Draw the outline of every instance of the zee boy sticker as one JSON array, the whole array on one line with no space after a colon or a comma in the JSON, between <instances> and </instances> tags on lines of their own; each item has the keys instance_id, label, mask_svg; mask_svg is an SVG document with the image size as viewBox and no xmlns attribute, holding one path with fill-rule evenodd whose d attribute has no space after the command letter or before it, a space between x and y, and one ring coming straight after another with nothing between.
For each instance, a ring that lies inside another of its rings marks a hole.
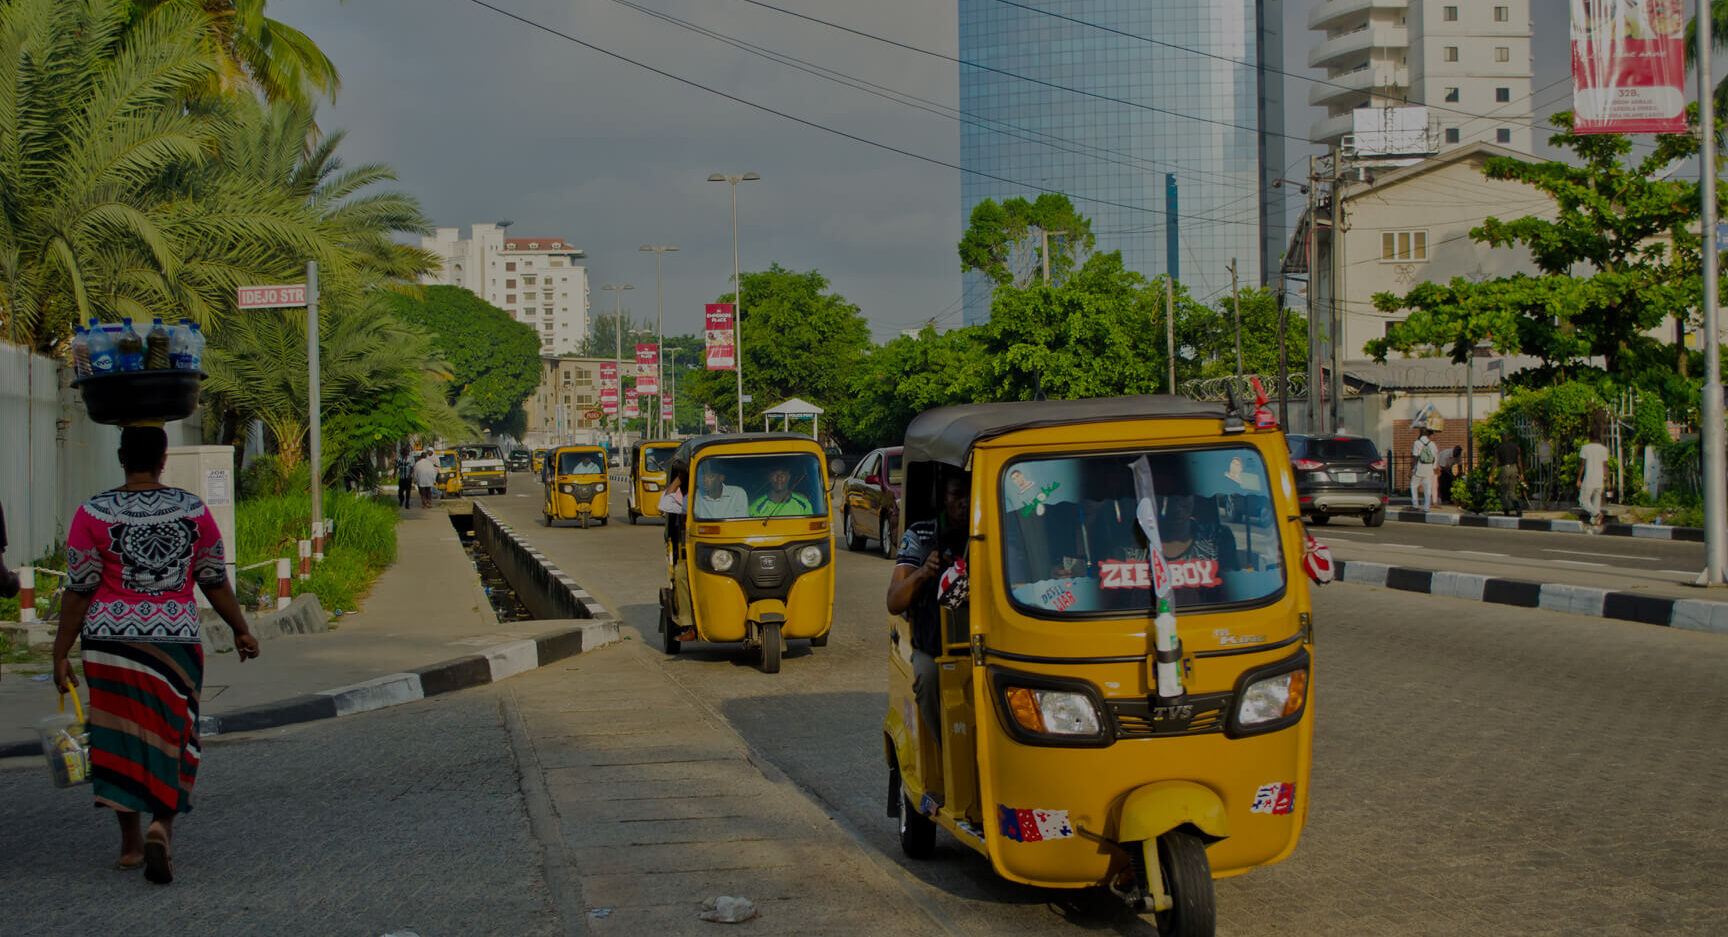
<instances>
[{"instance_id":1,"label":"zee boy sticker","mask_svg":"<svg viewBox=\"0 0 1728 937\"><path fill-rule=\"evenodd\" d=\"M1146 561L1120 561L1110 560L1099 563L1101 589L1146 589L1151 587L1150 568ZM1167 567L1174 588L1193 588L1218 586L1222 583L1218 576L1219 564L1216 559L1195 559L1168 563Z\"/></svg>"}]
</instances>

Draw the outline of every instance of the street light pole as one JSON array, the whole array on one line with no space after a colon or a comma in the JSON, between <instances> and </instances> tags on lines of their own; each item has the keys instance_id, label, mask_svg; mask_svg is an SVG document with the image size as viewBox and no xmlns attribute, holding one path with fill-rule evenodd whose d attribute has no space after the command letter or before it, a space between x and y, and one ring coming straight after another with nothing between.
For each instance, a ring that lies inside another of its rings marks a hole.
<instances>
[{"instance_id":1,"label":"street light pole","mask_svg":"<svg viewBox=\"0 0 1728 937\"><path fill-rule=\"evenodd\" d=\"M1244 365L1241 338L1241 320L1239 302L1237 260L1233 257L1228 268L1232 278L1232 299L1234 323L1236 367L1236 377L1239 386L1242 382Z\"/></svg>"},{"instance_id":2,"label":"street light pole","mask_svg":"<svg viewBox=\"0 0 1728 937\"><path fill-rule=\"evenodd\" d=\"M712 173L707 180L711 182L728 182L731 192L733 241L734 245L734 354L737 402L737 418L736 431L744 432L744 398L742 382L742 369L743 359L741 339L741 324L743 315L742 298L742 288L739 271L736 185L742 181L755 181L761 178L757 173L748 172L741 174Z\"/></svg>"},{"instance_id":3,"label":"street light pole","mask_svg":"<svg viewBox=\"0 0 1728 937\"><path fill-rule=\"evenodd\" d=\"M624 408L623 374L621 353L623 325L621 306L621 291L633 289L632 284L603 284L602 289L613 293L615 297L615 363L617 387L617 410L614 423L615 437L613 441L613 449L617 448L623 435L622 423Z\"/></svg>"},{"instance_id":4,"label":"street light pole","mask_svg":"<svg viewBox=\"0 0 1728 937\"><path fill-rule=\"evenodd\" d=\"M1724 437L1724 397L1721 379L1718 298L1718 245L1716 235L1716 141L1712 89L1714 82L1711 16L1701 14L1694 19L1697 25L1697 79L1699 111L1702 126L1699 164L1701 207L1702 314L1705 374L1701 404L1701 437L1706 549L1706 565L1698 584L1721 587L1728 562L1728 524L1724 514L1728 497L1728 482L1725 478Z\"/></svg>"},{"instance_id":5,"label":"street light pole","mask_svg":"<svg viewBox=\"0 0 1728 937\"><path fill-rule=\"evenodd\" d=\"M644 252L654 252L656 256L656 283L657 305L656 328L657 341L656 378L657 396L663 394L664 373L659 362L664 357L663 305L661 263L665 252L678 250L677 246L659 246L643 245L638 250ZM661 428L660 437L665 438L664 428L661 419L657 413L656 425Z\"/></svg>"}]
</instances>

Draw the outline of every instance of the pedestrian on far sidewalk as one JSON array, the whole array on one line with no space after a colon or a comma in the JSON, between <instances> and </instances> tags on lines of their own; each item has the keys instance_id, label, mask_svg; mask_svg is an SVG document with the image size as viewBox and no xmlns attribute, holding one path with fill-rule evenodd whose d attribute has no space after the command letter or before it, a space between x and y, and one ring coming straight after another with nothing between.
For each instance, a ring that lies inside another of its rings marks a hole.
<instances>
[{"instance_id":1,"label":"pedestrian on far sidewalk","mask_svg":"<svg viewBox=\"0 0 1728 937\"><path fill-rule=\"evenodd\" d=\"M1410 483L1412 506L1424 511L1432 511L1437 483L1437 466L1439 458L1439 450L1432 438L1433 429L1423 426L1412 448L1413 466Z\"/></svg>"},{"instance_id":2,"label":"pedestrian on far sidewalk","mask_svg":"<svg viewBox=\"0 0 1728 937\"><path fill-rule=\"evenodd\" d=\"M1495 450L1495 456L1498 467L1497 481L1503 513L1522 517L1521 502L1519 498L1519 488L1522 480L1521 449L1513 435L1509 431L1502 438Z\"/></svg>"},{"instance_id":3,"label":"pedestrian on far sidewalk","mask_svg":"<svg viewBox=\"0 0 1728 937\"><path fill-rule=\"evenodd\" d=\"M413 484L412 476L414 463L407 446L403 445L399 449L398 457L396 461L396 470L398 485L398 499L400 508L406 509L410 506Z\"/></svg>"},{"instance_id":4,"label":"pedestrian on far sidewalk","mask_svg":"<svg viewBox=\"0 0 1728 937\"><path fill-rule=\"evenodd\" d=\"M1585 510L1593 527L1600 528L1603 516L1602 501L1605 484L1607 463L1609 456L1608 449L1593 437L1579 451L1580 471L1578 482L1580 506Z\"/></svg>"},{"instance_id":5,"label":"pedestrian on far sidewalk","mask_svg":"<svg viewBox=\"0 0 1728 937\"><path fill-rule=\"evenodd\" d=\"M429 509L433 506L432 501L432 490L437 478L437 468L431 449L426 449L414 464L412 471L413 480L419 491L422 508Z\"/></svg>"},{"instance_id":6,"label":"pedestrian on far sidewalk","mask_svg":"<svg viewBox=\"0 0 1728 937\"><path fill-rule=\"evenodd\" d=\"M1451 503L1453 483L1459 478L1462 461L1462 446L1455 446L1450 449L1442 450L1438 463L1438 486L1435 501L1442 504Z\"/></svg>"},{"instance_id":7,"label":"pedestrian on far sidewalk","mask_svg":"<svg viewBox=\"0 0 1728 937\"><path fill-rule=\"evenodd\" d=\"M0 506L0 598L10 598L16 596L20 592L21 586L19 574L8 568L4 560L4 554L7 547L7 540L3 509Z\"/></svg>"}]
</instances>

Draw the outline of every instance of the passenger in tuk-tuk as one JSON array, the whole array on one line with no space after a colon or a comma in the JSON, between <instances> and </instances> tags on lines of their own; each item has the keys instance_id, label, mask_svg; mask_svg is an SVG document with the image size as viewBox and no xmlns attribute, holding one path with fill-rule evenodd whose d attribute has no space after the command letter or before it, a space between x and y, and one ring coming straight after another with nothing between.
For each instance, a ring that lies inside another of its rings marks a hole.
<instances>
[{"instance_id":1,"label":"passenger in tuk-tuk","mask_svg":"<svg viewBox=\"0 0 1728 937\"><path fill-rule=\"evenodd\" d=\"M750 503L750 517L809 516L813 511L810 499L792 489L793 479L791 466L786 461L776 461L767 469L768 491Z\"/></svg>"},{"instance_id":2,"label":"passenger in tuk-tuk","mask_svg":"<svg viewBox=\"0 0 1728 937\"><path fill-rule=\"evenodd\" d=\"M935 517L910 524L900 542L886 600L889 613L906 617L910 624L915 697L930 738L940 740L939 675L935 658L942 650L941 622L937 583L944 570L965 556L970 498L970 473L951 471L940 480L942 509Z\"/></svg>"},{"instance_id":3,"label":"passenger in tuk-tuk","mask_svg":"<svg viewBox=\"0 0 1728 937\"><path fill-rule=\"evenodd\" d=\"M749 500L744 489L736 485L727 485L724 467L725 459L712 459L702 463L699 473L696 497L689 499L690 514L697 520L737 519L749 516Z\"/></svg>"}]
</instances>

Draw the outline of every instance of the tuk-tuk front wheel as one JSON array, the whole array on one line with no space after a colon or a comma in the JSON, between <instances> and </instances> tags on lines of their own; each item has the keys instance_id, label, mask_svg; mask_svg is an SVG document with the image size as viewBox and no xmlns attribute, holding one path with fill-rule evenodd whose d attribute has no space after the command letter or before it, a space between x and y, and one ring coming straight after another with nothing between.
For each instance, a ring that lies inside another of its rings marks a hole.
<instances>
[{"instance_id":1,"label":"tuk-tuk front wheel","mask_svg":"<svg viewBox=\"0 0 1728 937\"><path fill-rule=\"evenodd\" d=\"M761 667L764 673L773 674L779 672L781 657L781 624L777 622L762 624L760 631L761 651Z\"/></svg>"},{"instance_id":2,"label":"tuk-tuk front wheel","mask_svg":"<svg viewBox=\"0 0 1728 937\"><path fill-rule=\"evenodd\" d=\"M1214 889L1204 842L1197 835L1181 830L1174 830L1157 837L1155 848L1163 889L1172 902L1167 910L1153 912L1160 937L1214 937L1216 926L1216 906ZM1152 843L1142 843L1142 848L1151 847Z\"/></svg>"},{"instance_id":3,"label":"tuk-tuk front wheel","mask_svg":"<svg viewBox=\"0 0 1728 937\"><path fill-rule=\"evenodd\" d=\"M930 858L934 851L936 828L935 823L919 811L906 792L903 777L897 774L899 781L900 810L898 823L899 839L902 852L909 858L921 860Z\"/></svg>"}]
</instances>

